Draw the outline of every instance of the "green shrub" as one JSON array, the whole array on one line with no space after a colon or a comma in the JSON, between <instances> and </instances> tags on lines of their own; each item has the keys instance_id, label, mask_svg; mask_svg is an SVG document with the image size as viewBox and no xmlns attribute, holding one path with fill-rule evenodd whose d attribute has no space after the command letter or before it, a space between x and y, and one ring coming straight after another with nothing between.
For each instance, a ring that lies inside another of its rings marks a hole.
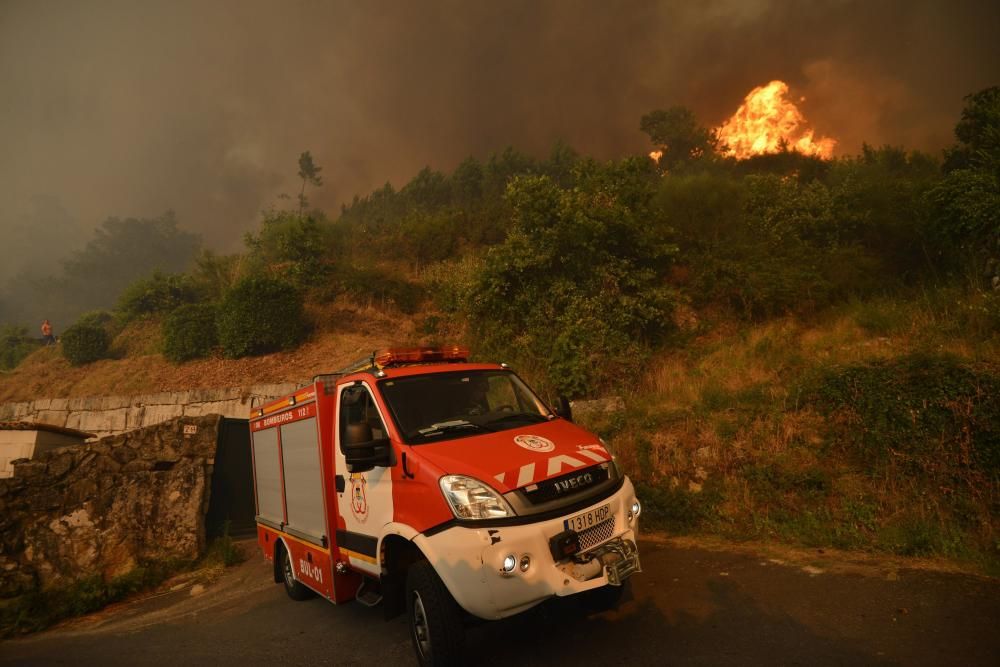
<instances>
[{"instance_id":1,"label":"green shrub","mask_svg":"<svg viewBox=\"0 0 1000 667\"><path fill-rule=\"evenodd\" d=\"M217 563L227 567L243 562L247 557L229 534L231 522L227 519L223 524L221 534L209 543L203 562L207 564L213 563Z\"/></svg>"},{"instance_id":2,"label":"green shrub","mask_svg":"<svg viewBox=\"0 0 1000 667\"><path fill-rule=\"evenodd\" d=\"M30 337L26 328L12 325L4 325L0 330L0 369L7 370L15 368L26 356L39 347L39 341Z\"/></svg>"},{"instance_id":3,"label":"green shrub","mask_svg":"<svg viewBox=\"0 0 1000 667\"><path fill-rule=\"evenodd\" d=\"M373 267L351 266L338 273L333 282L337 290L347 294L359 303L375 302L385 306L394 306L404 313L411 314L417 312L425 299L425 292L422 286L402 279L388 271Z\"/></svg>"},{"instance_id":4,"label":"green shrub","mask_svg":"<svg viewBox=\"0 0 1000 667\"><path fill-rule=\"evenodd\" d=\"M162 329L164 345L163 352L166 358L176 363L207 356L218 343L218 331L216 321L217 314L216 307L211 304L186 304L173 311L164 321Z\"/></svg>"},{"instance_id":5,"label":"green shrub","mask_svg":"<svg viewBox=\"0 0 1000 667\"><path fill-rule=\"evenodd\" d=\"M826 414L835 418L830 421L837 427L837 438L854 458L873 471L890 461L905 466L914 472L955 477L971 484L980 482L979 474L986 474L996 484L1000 469L1000 400L1000 373L995 368L971 365L947 355L915 353L897 359L823 370L806 381L803 397Z\"/></svg>"},{"instance_id":6,"label":"green shrub","mask_svg":"<svg viewBox=\"0 0 1000 667\"><path fill-rule=\"evenodd\" d=\"M854 318L858 325L869 334L881 336L887 336L903 330L910 325L910 318L904 308L897 302L884 300L857 303L854 307Z\"/></svg>"},{"instance_id":7,"label":"green shrub","mask_svg":"<svg viewBox=\"0 0 1000 667\"><path fill-rule=\"evenodd\" d=\"M280 265L285 276L298 287L305 288L315 283L329 268L324 256L330 243L331 227L319 211L306 216L294 211L271 209L265 211L259 232L245 234L244 241L250 252L250 260L258 269Z\"/></svg>"},{"instance_id":8,"label":"green shrub","mask_svg":"<svg viewBox=\"0 0 1000 667\"><path fill-rule=\"evenodd\" d=\"M719 506L723 498L720 490L714 485L707 485L703 491L696 493L688 491L680 487L669 488L659 485L637 483L637 493L642 499L642 521L646 526L674 533L688 533L705 528L719 519Z\"/></svg>"},{"instance_id":9,"label":"green shrub","mask_svg":"<svg viewBox=\"0 0 1000 667\"><path fill-rule=\"evenodd\" d=\"M61 337L61 343L63 354L73 366L81 366L107 357L110 344L110 336L104 328L87 323L78 323L67 329Z\"/></svg>"},{"instance_id":10,"label":"green shrub","mask_svg":"<svg viewBox=\"0 0 1000 667\"><path fill-rule=\"evenodd\" d=\"M195 302L199 297L198 292L191 278L183 274L166 274L156 271L151 276L138 280L127 287L119 298L117 310L123 321L128 322L144 315L169 312L183 304Z\"/></svg>"},{"instance_id":11,"label":"green shrub","mask_svg":"<svg viewBox=\"0 0 1000 667\"><path fill-rule=\"evenodd\" d=\"M75 324L99 327L107 330L113 326L114 322L114 315L110 312L106 310L92 310L84 313L77 318Z\"/></svg>"},{"instance_id":12,"label":"green shrub","mask_svg":"<svg viewBox=\"0 0 1000 667\"><path fill-rule=\"evenodd\" d=\"M188 566L185 562L167 560L142 563L129 572L106 582L98 575L83 579L63 588L32 591L0 607L0 638L42 630L63 619L94 612L111 603L125 598L137 592L151 588L163 582L173 573Z\"/></svg>"},{"instance_id":13,"label":"green shrub","mask_svg":"<svg viewBox=\"0 0 1000 667\"><path fill-rule=\"evenodd\" d=\"M464 307L484 355L506 357L524 368L548 375L548 384L573 398L594 393L626 377L627 370L640 364L651 345L661 342L674 327L671 317L676 296L664 280L676 250L663 233L647 224L653 185L660 179L647 163L628 160L604 168L590 162L579 166L580 186L567 191L544 176L518 177L511 182L506 198L515 211L513 227L503 244L490 249Z\"/></svg>"},{"instance_id":14,"label":"green shrub","mask_svg":"<svg viewBox=\"0 0 1000 667\"><path fill-rule=\"evenodd\" d=\"M225 296L221 304L217 321L219 340L226 356L233 358L267 353L297 346L303 339L306 332L303 310L303 299L301 293L291 284L272 278L260 276L252 276L239 281Z\"/></svg>"}]
</instances>

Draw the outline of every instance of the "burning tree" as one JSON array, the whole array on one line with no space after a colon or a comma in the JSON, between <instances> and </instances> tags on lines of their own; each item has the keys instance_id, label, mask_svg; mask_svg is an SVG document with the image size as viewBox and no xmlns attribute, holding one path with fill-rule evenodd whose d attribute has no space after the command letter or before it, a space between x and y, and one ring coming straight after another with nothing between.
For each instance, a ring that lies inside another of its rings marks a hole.
<instances>
[{"instance_id":1,"label":"burning tree","mask_svg":"<svg viewBox=\"0 0 1000 667\"><path fill-rule=\"evenodd\" d=\"M668 170L712 152L716 145L715 137L711 131L701 126L691 110L680 105L664 110L655 110L643 116L640 121L640 128L658 148L649 155L652 159Z\"/></svg>"},{"instance_id":2,"label":"burning tree","mask_svg":"<svg viewBox=\"0 0 1000 667\"><path fill-rule=\"evenodd\" d=\"M789 86L780 80L774 80L764 86L758 86L751 91L734 114L716 130L722 153L728 156L744 159L757 155L792 150L803 154L828 159L832 156L836 141L828 137L816 138L813 130L808 128L806 119L798 108L788 97Z\"/></svg>"}]
</instances>

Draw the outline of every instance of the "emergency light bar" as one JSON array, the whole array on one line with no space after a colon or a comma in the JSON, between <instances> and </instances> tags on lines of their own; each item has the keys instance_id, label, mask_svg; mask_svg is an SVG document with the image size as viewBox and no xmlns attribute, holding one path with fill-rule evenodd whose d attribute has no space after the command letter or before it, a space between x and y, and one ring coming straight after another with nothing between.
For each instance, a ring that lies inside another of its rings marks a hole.
<instances>
[{"instance_id":1,"label":"emergency light bar","mask_svg":"<svg viewBox=\"0 0 1000 667\"><path fill-rule=\"evenodd\" d=\"M380 352L374 357L375 365L383 369L390 366L414 363L445 362L465 362L469 356L468 348L457 346L447 346L445 347L391 348Z\"/></svg>"},{"instance_id":2,"label":"emergency light bar","mask_svg":"<svg viewBox=\"0 0 1000 667\"><path fill-rule=\"evenodd\" d=\"M440 362L464 362L468 360L469 354L469 348L454 345L441 347L397 348L390 348L380 351L375 351L369 356L360 359L333 373L318 375L313 378L314 382L320 378L335 378L367 370L380 370L387 367L408 364Z\"/></svg>"}]
</instances>

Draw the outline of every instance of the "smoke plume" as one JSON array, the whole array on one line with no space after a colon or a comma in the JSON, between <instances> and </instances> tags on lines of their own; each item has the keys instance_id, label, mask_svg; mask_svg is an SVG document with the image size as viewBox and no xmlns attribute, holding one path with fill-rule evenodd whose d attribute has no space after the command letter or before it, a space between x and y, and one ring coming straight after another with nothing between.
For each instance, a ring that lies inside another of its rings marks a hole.
<instances>
[{"instance_id":1,"label":"smoke plume","mask_svg":"<svg viewBox=\"0 0 1000 667\"><path fill-rule=\"evenodd\" d=\"M0 230L14 247L0 275L5 279L22 264L52 262L79 246L106 216L155 216L173 208L182 227L200 233L210 247L236 250L243 232L257 224L258 212L282 193L296 193L297 155L308 149L323 168L325 186L312 194L312 202L336 217L340 204L389 180L399 186L425 165L449 170L470 153L480 157L509 145L543 156L559 138L585 153L608 159L649 150L637 120L652 109L681 104L692 108L705 125L716 125L733 112L748 91L775 78L787 81L819 134L835 137L839 154L857 152L863 140L937 152L947 144L964 95L1000 81L1000 50L994 29L1000 24L1000 5L983 2L832 0L808 3L732 0L699 3L601 0L550 2L265 2L253 1L173 2L5 0L0 7Z\"/></svg>"}]
</instances>

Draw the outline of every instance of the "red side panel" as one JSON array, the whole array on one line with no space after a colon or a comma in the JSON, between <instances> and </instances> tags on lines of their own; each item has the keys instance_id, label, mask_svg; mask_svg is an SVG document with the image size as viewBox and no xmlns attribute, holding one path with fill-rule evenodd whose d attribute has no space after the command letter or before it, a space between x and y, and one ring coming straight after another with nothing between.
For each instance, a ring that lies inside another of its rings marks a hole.
<instances>
[{"instance_id":1,"label":"red side panel","mask_svg":"<svg viewBox=\"0 0 1000 667\"><path fill-rule=\"evenodd\" d=\"M333 598L334 586L330 556L328 551L311 544L286 536L285 543L291 556L296 578L313 590L328 598Z\"/></svg>"},{"instance_id":2,"label":"red side panel","mask_svg":"<svg viewBox=\"0 0 1000 667\"><path fill-rule=\"evenodd\" d=\"M335 461L332 451L335 403L330 396L325 395L323 384L318 383L299 390L289 398L273 401L251 417L251 430L255 432L301 420L316 417L317 433L323 492L327 521L327 546L323 547L262 524L258 524L258 543L266 559L273 562L275 554L275 546L279 541L284 543L289 552L297 579L321 595L337 603L353 600L362 578L354 572L336 573L336 557L331 555L339 553L336 542L337 503ZM284 486L284 475L282 471L282 489Z\"/></svg>"}]
</instances>

